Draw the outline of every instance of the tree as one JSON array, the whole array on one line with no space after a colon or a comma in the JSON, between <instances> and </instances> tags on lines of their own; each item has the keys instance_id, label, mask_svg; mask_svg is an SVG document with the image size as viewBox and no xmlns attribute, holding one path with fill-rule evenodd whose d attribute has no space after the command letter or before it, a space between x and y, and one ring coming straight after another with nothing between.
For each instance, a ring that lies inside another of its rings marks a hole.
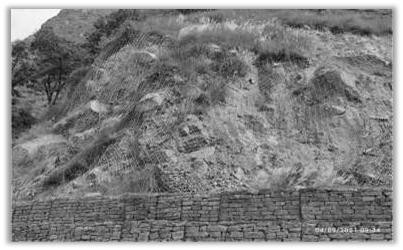
<instances>
[{"instance_id":1,"label":"tree","mask_svg":"<svg viewBox=\"0 0 403 250\"><path fill-rule=\"evenodd\" d=\"M54 105L58 99L61 91L62 91L66 84L68 75L76 68L82 66L82 61L80 57L81 52L80 47L73 44L56 36L52 28L49 27L43 28L35 34L35 38L30 47L36 52L37 58L36 56L37 73L32 78L42 83L43 89L47 96L48 104Z\"/></svg>"},{"instance_id":2,"label":"tree","mask_svg":"<svg viewBox=\"0 0 403 250\"><path fill-rule=\"evenodd\" d=\"M29 48L27 44L23 41L17 41L12 44L11 58L12 57L11 67L12 89L12 96L19 96L19 92L14 88L19 85L28 80L32 72L32 58L30 58Z\"/></svg>"},{"instance_id":3,"label":"tree","mask_svg":"<svg viewBox=\"0 0 403 250\"><path fill-rule=\"evenodd\" d=\"M16 72L15 71L16 66L20 63L26 58L27 58L28 53L27 49L28 51L27 45L22 41L16 41L12 46L12 72Z\"/></svg>"}]
</instances>

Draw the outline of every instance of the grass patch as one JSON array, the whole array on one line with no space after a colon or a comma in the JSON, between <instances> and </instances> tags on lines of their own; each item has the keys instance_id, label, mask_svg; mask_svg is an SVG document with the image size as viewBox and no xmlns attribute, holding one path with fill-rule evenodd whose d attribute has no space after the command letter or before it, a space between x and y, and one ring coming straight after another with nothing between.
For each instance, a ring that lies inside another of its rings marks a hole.
<instances>
[{"instance_id":1,"label":"grass patch","mask_svg":"<svg viewBox=\"0 0 403 250\"><path fill-rule=\"evenodd\" d=\"M296 163L289 167L285 167L277 168L271 171L268 178L262 181L258 181L256 187L261 189L282 190L288 189L298 188L305 187L303 188L336 187L345 186L346 182L348 182L349 178L338 176L332 167L326 167L322 169L316 169L311 166L303 167L301 163Z\"/></svg>"},{"instance_id":2,"label":"grass patch","mask_svg":"<svg viewBox=\"0 0 403 250\"><path fill-rule=\"evenodd\" d=\"M258 38L258 34L254 32L250 32L246 30L236 28L232 29L227 27L223 25L211 27L207 26L204 30L199 31L195 33L190 32L179 40L179 47L184 47L190 44L200 45L207 44L211 43L216 44L224 49L241 48L248 49L253 47L253 45Z\"/></svg>"},{"instance_id":3,"label":"grass patch","mask_svg":"<svg viewBox=\"0 0 403 250\"><path fill-rule=\"evenodd\" d=\"M145 81L141 82L137 90L142 92L140 98L147 93L154 92L162 88L171 87L175 85L175 81L174 77L175 73L179 72L179 64L172 60L168 57L163 57L155 63L152 70L151 70L150 74L145 77Z\"/></svg>"},{"instance_id":4,"label":"grass patch","mask_svg":"<svg viewBox=\"0 0 403 250\"><path fill-rule=\"evenodd\" d=\"M283 23L291 27L301 28L305 26L315 29L322 30L327 29L336 34L349 32L360 35L387 35L393 33L392 16L392 11L379 9L375 10L362 9L360 10L335 9L323 10L319 9L315 10L281 9L261 9L257 10L249 9L240 9L236 10L218 10L209 12L209 15L218 14L222 20L233 20L238 23L252 22L265 22L272 18L277 18Z\"/></svg>"},{"instance_id":5,"label":"grass patch","mask_svg":"<svg viewBox=\"0 0 403 250\"><path fill-rule=\"evenodd\" d=\"M254 51L258 56L256 61L259 66L269 63L271 64L276 63L292 63L303 67L309 65L308 59L311 48L311 43L308 37L295 31L286 28L278 24L269 24L264 27L262 35L262 39L259 43L255 43Z\"/></svg>"},{"instance_id":6,"label":"grass patch","mask_svg":"<svg viewBox=\"0 0 403 250\"><path fill-rule=\"evenodd\" d=\"M377 15L373 13L361 12L345 10L337 10L315 11L292 10L288 11L283 11L281 17L279 14L278 18L284 23L292 27L302 28L300 27L307 26L314 29L322 30L326 29L335 34L350 32L351 33L361 35L387 35L393 33L392 26L392 17L387 15Z\"/></svg>"},{"instance_id":7,"label":"grass patch","mask_svg":"<svg viewBox=\"0 0 403 250\"><path fill-rule=\"evenodd\" d=\"M91 168L103 154L108 146L116 142L116 140L109 137L102 133L90 146L84 149L65 165L57 169L52 172L45 178L43 182L43 186L56 186L74 179L80 176Z\"/></svg>"},{"instance_id":8,"label":"grass patch","mask_svg":"<svg viewBox=\"0 0 403 250\"><path fill-rule=\"evenodd\" d=\"M213 75L217 75L224 78L235 77L241 77L245 76L248 69L247 65L235 55L238 49L249 49L253 47L256 39L256 35L245 31L232 30L224 28L213 29L194 34L189 34L178 40L176 45L171 49L171 53L167 56L173 58L177 63L178 67L186 77L191 78L195 74L204 75L202 74Z\"/></svg>"},{"instance_id":9,"label":"grass patch","mask_svg":"<svg viewBox=\"0 0 403 250\"><path fill-rule=\"evenodd\" d=\"M265 98L265 103L271 103L271 90L274 85L286 80L287 78L295 68L305 68L309 66L309 62L311 47L311 43L309 37L289 28L287 28L278 23L273 23L265 26L262 33L262 38L259 42L255 43L253 50L257 56L254 64L255 64L258 70L258 79L259 89ZM285 74L281 72L286 72Z\"/></svg>"},{"instance_id":10,"label":"grass patch","mask_svg":"<svg viewBox=\"0 0 403 250\"><path fill-rule=\"evenodd\" d=\"M223 77L226 78L233 77L231 78L240 77L244 77L249 69L245 63L236 56L235 55L231 55L227 57L226 57L221 60L217 60L213 62L212 66L212 70L216 72Z\"/></svg>"}]
</instances>

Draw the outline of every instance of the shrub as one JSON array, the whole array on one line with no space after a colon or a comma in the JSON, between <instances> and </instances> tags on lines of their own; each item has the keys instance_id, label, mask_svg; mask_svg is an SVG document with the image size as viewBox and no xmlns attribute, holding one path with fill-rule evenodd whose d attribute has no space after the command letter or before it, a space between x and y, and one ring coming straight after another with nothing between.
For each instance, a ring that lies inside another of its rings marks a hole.
<instances>
[{"instance_id":1,"label":"shrub","mask_svg":"<svg viewBox=\"0 0 403 250\"><path fill-rule=\"evenodd\" d=\"M13 105L12 110L12 122L11 120L12 128L12 137L15 138L19 136L24 131L30 128L35 124L36 120L30 113L30 112L24 109L15 107Z\"/></svg>"},{"instance_id":2,"label":"shrub","mask_svg":"<svg viewBox=\"0 0 403 250\"><path fill-rule=\"evenodd\" d=\"M223 80L219 79L218 80L212 81L207 85L207 89L206 91L208 94L209 99L212 104L215 105L213 104L225 103L225 101L227 94L228 90L226 84L227 83Z\"/></svg>"},{"instance_id":3,"label":"shrub","mask_svg":"<svg viewBox=\"0 0 403 250\"><path fill-rule=\"evenodd\" d=\"M40 137L40 136L50 134L52 131L52 127L51 122L42 122L32 126L31 128L25 131L18 137L17 142L17 143L21 143Z\"/></svg>"},{"instance_id":4,"label":"shrub","mask_svg":"<svg viewBox=\"0 0 403 250\"><path fill-rule=\"evenodd\" d=\"M212 69L220 75L225 78L232 77L244 77L246 74L248 70L248 66L241 60L236 56L235 55L231 55L229 56L224 58L220 60L215 60L212 65Z\"/></svg>"},{"instance_id":5,"label":"shrub","mask_svg":"<svg viewBox=\"0 0 403 250\"><path fill-rule=\"evenodd\" d=\"M166 86L169 82L173 74L176 70L177 66L171 61L165 61L159 60L153 68L152 72L147 76L146 75L147 86L143 87L146 88L150 91L154 91ZM139 88L143 85L141 83L141 85Z\"/></svg>"},{"instance_id":6,"label":"shrub","mask_svg":"<svg viewBox=\"0 0 403 250\"><path fill-rule=\"evenodd\" d=\"M332 187L345 186L346 182L351 178L339 177L333 167L329 166L324 166L319 169L313 165L314 166L303 166L300 162L296 162L290 167L286 167L286 166L272 170L269 174L267 178L257 182L256 187L261 189L264 188L268 188L274 190L283 190L287 189L300 188L302 187L307 188Z\"/></svg>"}]
</instances>

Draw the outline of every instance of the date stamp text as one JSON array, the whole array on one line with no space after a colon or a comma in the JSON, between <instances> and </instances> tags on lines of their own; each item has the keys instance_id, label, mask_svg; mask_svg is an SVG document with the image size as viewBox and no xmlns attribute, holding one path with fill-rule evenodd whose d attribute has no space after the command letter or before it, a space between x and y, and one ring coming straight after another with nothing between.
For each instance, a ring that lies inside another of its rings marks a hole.
<instances>
[{"instance_id":1,"label":"date stamp text","mask_svg":"<svg viewBox=\"0 0 403 250\"><path fill-rule=\"evenodd\" d=\"M381 229L380 228L370 227L315 227L315 233L319 234L332 233L380 233L381 231Z\"/></svg>"}]
</instances>

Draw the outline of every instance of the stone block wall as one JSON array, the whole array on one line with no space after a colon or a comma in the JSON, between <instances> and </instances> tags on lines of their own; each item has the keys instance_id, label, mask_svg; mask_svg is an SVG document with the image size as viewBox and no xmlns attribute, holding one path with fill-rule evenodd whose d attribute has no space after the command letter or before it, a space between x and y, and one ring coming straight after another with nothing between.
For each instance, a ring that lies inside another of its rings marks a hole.
<instances>
[{"instance_id":1,"label":"stone block wall","mask_svg":"<svg viewBox=\"0 0 403 250\"><path fill-rule=\"evenodd\" d=\"M262 190L258 192L234 192L205 195L199 194L126 194L119 197L89 197L76 200L58 199L25 203L13 203L12 208L12 241L379 241L391 241L393 233L392 191L383 189L332 189L326 190L303 189L280 191Z\"/></svg>"}]
</instances>

